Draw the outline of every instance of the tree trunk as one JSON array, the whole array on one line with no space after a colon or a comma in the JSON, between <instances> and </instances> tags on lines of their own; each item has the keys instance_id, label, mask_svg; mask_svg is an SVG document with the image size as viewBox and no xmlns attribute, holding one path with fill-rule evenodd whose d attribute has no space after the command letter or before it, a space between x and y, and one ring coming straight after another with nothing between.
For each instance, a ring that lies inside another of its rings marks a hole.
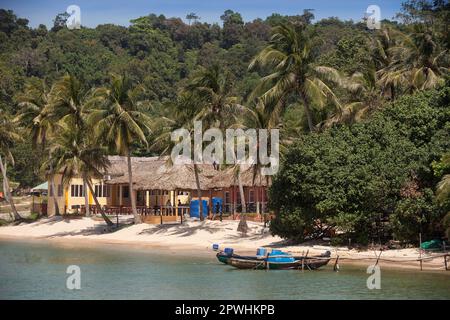
<instances>
[{"instance_id":1,"label":"tree trunk","mask_svg":"<svg viewBox=\"0 0 450 320\"><path fill-rule=\"evenodd\" d=\"M246 236L248 228L248 226L246 220L246 214L247 210L246 206L244 189L242 184L241 173L241 169L240 167L237 176L238 181L240 196L241 204L242 210L241 208L240 220L237 231L242 233L243 236Z\"/></svg>"},{"instance_id":2,"label":"tree trunk","mask_svg":"<svg viewBox=\"0 0 450 320\"><path fill-rule=\"evenodd\" d=\"M54 204L55 216L59 216L60 214L59 210L59 206L56 194L57 191L55 187L54 180L53 167L51 163L50 165L50 174L49 178L50 182L50 187L53 191L52 193L52 197ZM49 157L51 157L51 155L49 152Z\"/></svg>"},{"instance_id":3,"label":"tree trunk","mask_svg":"<svg viewBox=\"0 0 450 320\"><path fill-rule=\"evenodd\" d=\"M95 194L90 181L86 179L86 184L87 184L92 195L97 208L101 215L104 220L108 226L112 226L114 225L112 221L107 217L98 200Z\"/></svg>"},{"instance_id":4,"label":"tree trunk","mask_svg":"<svg viewBox=\"0 0 450 320\"><path fill-rule=\"evenodd\" d=\"M302 98L304 105L304 107L308 123L308 125L310 132L314 132L315 130L314 124L313 124L311 108L308 99L303 95L302 94Z\"/></svg>"},{"instance_id":5,"label":"tree trunk","mask_svg":"<svg viewBox=\"0 0 450 320\"><path fill-rule=\"evenodd\" d=\"M131 199L132 212L134 217L134 223L137 224L141 222L141 220L138 214L137 213L136 202L136 198L134 197L133 186L132 172L131 159L130 153L128 150L127 159L128 168L129 186L129 195Z\"/></svg>"},{"instance_id":6,"label":"tree trunk","mask_svg":"<svg viewBox=\"0 0 450 320\"><path fill-rule=\"evenodd\" d=\"M0 158L0 169L3 176L4 188L5 197L9 203L10 204L14 220L14 221L19 220L23 219L22 218L17 211L16 207L15 206L13 198L10 192L10 188L8 179L6 173L6 162L4 167L3 162L1 155Z\"/></svg>"},{"instance_id":7,"label":"tree trunk","mask_svg":"<svg viewBox=\"0 0 450 320\"><path fill-rule=\"evenodd\" d=\"M242 209L242 213L246 213L247 211L245 197L244 189L242 183L241 174L241 170L239 167L239 170L237 174L238 183L239 187L240 197Z\"/></svg>"},{"instance_id":8,"label":"tree trunk","mask_svg":"<svg viewBox=\"0 0 450 320\"><path fill-rule=\"evenodd\" d=\"M87 187L86 178L83 178L83 187L84 191L85 209L85 213L86 217L88 217L90 216L89 199L88 189Z\"/></svg>"},{"instance_id":9,"label":"tree trunk","mask_svg":"<svg viewBox=\"0 0 450 320\"><path fill-rule=\"evenodd\" d=\"M200 220L203 221L204 219L203 210L202 199L202 195L199 177L198 166L198 165L194 163L193 166L194 166L194 170L197 188L197 196L199 200L199 212Z\"/></svg>"}]
</instances>

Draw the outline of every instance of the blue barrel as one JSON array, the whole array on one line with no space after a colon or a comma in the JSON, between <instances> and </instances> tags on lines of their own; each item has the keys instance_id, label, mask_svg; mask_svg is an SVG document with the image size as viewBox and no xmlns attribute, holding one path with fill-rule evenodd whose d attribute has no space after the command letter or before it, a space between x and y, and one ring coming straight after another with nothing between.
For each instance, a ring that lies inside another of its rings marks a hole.
<instances>
[{"instance_id":1,"label":"blue barrel","mask_svg":"<svg viewBox=\"0 0 450 320\"><path fill-rule=\"evenodd\" d=\"M232 255L234 251L233 248L225 248L224 251L224 253L231 256Z\"/></svg>"},{"instance_id":2,"label":"blue barrel","mask_svg":"<svg viewBox=\"0 0 450 320\"><path fill-rule=\"evenodd\" d=\"M200 218L199 205L199 200L191 200L190 205L190 217L193 217ZM208 215L208 204L207 200L202 200L203 206L203 218L206 218Z\"/></svg>"},{"instance_id":3,"label":"blue barrel","mask_svg":"<svg viewBox=\"0 0 450 320\"><path fill-rule=\"evenodd\" d=\"M266 248L258 248L256 254L258 256L266 256L267 252Z\"/></svg>"},{"instance_id":4,"label":"blue barrel","mask_svg":"<svg viewBox=\"0 0 450 320\"><path fill-rule=\"evenodd\" d=\"M212 246L213 250L217 251L219 248L219 244L213 244Z\"/></svg>"}]
</instances>

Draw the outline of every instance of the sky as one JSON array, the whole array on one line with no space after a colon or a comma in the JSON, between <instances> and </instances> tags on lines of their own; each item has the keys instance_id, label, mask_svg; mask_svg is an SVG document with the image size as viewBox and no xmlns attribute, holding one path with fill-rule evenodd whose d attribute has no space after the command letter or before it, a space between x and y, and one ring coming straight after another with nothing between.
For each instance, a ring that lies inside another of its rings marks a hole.
<instances>
[{"instance_id":1,"label":"sky","mask_svg":"<svg viewBox=\"0 0 450 320\"><path fill-rule=\"evenodd\" d=\"M110 23L127 26L130 20L150 13L163 14L167 17L182 17L185 21L186 13L193 12L201 17L200 21L209 23L220 22L220 17L227 8L240 13L245 21L250 21L256 18L264 18L275 12L285 15L292 15L302 13L304 9L314 9L316 20L333 16L346 20L351 19L358 21L363 17L367 7L373 4L378 5L381 10L381 19L392 19L400 9L402 0L281 0L67 0L0 0L0 8L13 10L20 17L27 18L30 22L30 26L35 27L42 24L52 27L52 21L57 14L65 11L68 6L73 4L79 6L81 10L81 25L89 27L94 27L100 24Z\"/></svg>"}]
</instances>

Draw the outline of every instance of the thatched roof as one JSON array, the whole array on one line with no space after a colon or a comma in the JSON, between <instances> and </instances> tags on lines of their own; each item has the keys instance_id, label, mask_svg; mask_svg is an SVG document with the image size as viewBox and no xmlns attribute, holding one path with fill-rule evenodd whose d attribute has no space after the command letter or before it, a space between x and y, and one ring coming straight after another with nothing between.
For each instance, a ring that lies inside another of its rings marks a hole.
<instances>
[{"instance_id":1,"label":"thatched roof","mask_svg":"<svg viewBox=\"0 0 450 320\"><path fill-rule=\"evenodd\" d=\"M134 189L139 190L161 189L162 190L173 190L177 189L184 190L197 190L193 164L177 164L169 165L167 157L131 157L132 166ZM199 174L200 184L203 190L214 188L219 188L230 187L238 184L232 168L220 171L214 170L213 166L209 164L202 164L197 166L199 167ZM106 181L107 184L128 184L128 174L127 161L126 157L114 156L108 157L112 165L106 174L111 176L111 180ZM248 169L242 171L241 178L244 186L253 186L253 171ZM265 177L260 178L258 174L255 180L255 185L260 186L267 186Z\"/></svg>"},{"instance_id":2,"label":"thatched roof","mask_svg":"<svg viewBox=\"0 0 450 320\"><path fill-rule=\"evenodd\" d=\"M237 178L234 168L229 168L224 170L217 172L215 176L210 180L208 187L211 188L225 188L239 185ZM241 179L243 187L258 186L267 186L267 178L259 173L258 172L254 178L254 172L252 168L243 168L241 172Z\"/></svg>"}]
</instances>

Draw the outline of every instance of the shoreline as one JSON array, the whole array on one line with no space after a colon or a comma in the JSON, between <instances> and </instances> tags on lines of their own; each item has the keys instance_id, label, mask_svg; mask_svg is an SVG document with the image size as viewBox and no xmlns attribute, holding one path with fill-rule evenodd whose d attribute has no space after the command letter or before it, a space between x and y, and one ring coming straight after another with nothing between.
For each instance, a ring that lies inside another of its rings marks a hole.
<instances>
[{"instance_id":1,"label":"shoreline","mask_svg":"<svg viewBox=\"0 0 450 320\"><path fill-rule=\"evenodd\" d=\"M101 222L88 218L77 220L48 218L39 220L34 223L0 227L0 241L25 242L35 242L68 247L94 248L100 246L106 246L113 249L131 249L145 250L152 249L161 254L167 254L185 256L207 256L214 257L216 252L212 250L212 243L218 243L221 250L225 247L231 247L239 254L255 254L256 248L261 247L281 249L285 251L300 254L308 252L309 255L320 254L327 250L331 251L331 259L328 266L333 266L338 254L340 266L348 265L366 267L375 263L379 251L359 251L343 247L339 248L324 245L284 245L282 239L272 236L266 232L261 232L262 226L257 223L249 222L250 233L243 239L236 231L238 221L230 221L223 223L212 221L203 222L191 221L183 225L151 225L143 224L127 226L111 233L103 233L98 230L105 226ZM421 272L435 272L450 274L449 270L445 272L443 257L423 256L430 259L423 261L423 270L421 271L417 249L399 249L383 251L378 263L383 268Z\"/></svg>"}]
</instances>

